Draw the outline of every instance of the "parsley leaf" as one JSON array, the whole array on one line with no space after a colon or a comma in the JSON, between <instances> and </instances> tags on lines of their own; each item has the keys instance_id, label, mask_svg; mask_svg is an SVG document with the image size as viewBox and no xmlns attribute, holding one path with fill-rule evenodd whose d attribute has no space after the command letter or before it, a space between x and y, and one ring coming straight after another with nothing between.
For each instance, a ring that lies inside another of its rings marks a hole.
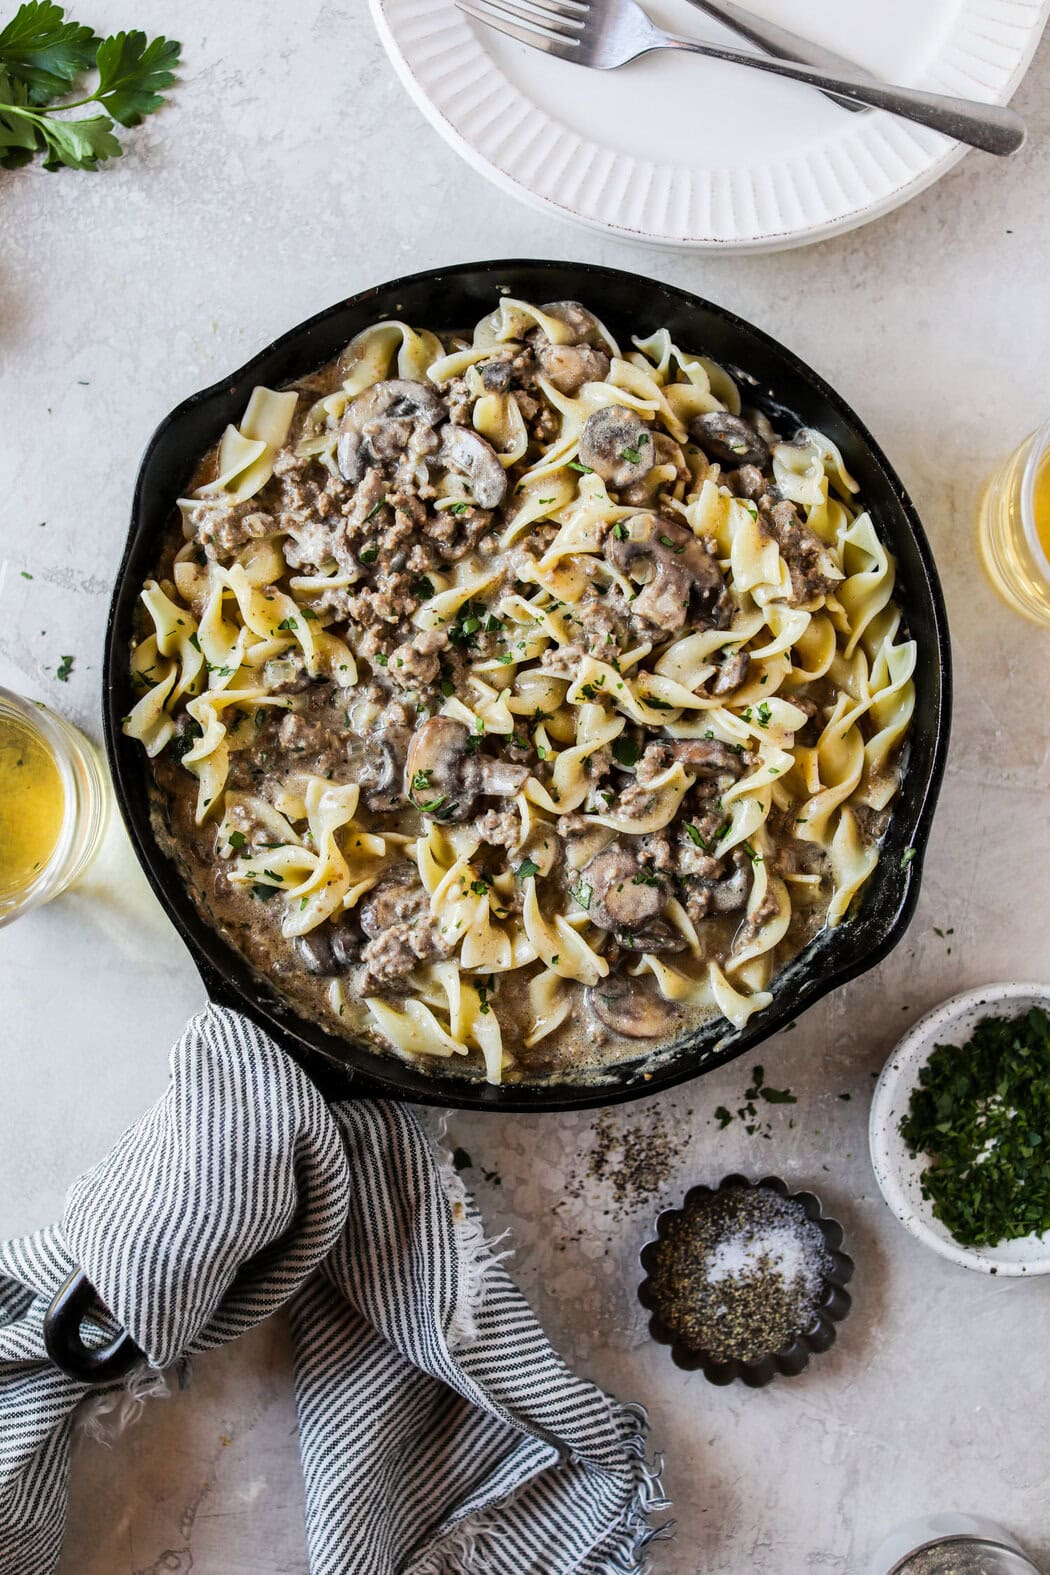
<instances>
[{"instance_id":1,"label":"parsley leaf","mask_svg":"<svg viewBox=\"0 0 1050 1575\"><path fill-rule=\"evenodd\" d=\"M515 872L517 878L523 881L538 874L539 870L539 865L529 857L526 857Z\"/></svg>"},{"instance_id":2,"label":"parsley leaf","mask_svg":"<svg viewBox=\"0 0 1050 1575\"><path fill-rule=\"evenodd\" d=\"M73 655L62 655L60 663L56 671L56 678L60 681L67 682L73 670L74 662L75 659Z\"/></svg>"},{"instance_id":3,"label":"parsley leaf","mask_svg":"<svg viewBox=\"0 0 1050 1575\"><path fill-rule=\"evenodd\" d=\"M29 104L39 107L66 92L79 74L89 69L94 62L99 42L91 27L64 20L63 7L48 0L28 0L0 33L0 71L25 85Z\"/></svg>"},{"instance_id":4,"label":"parsley leaf","mask_svg":"<svg viewBox=\"0 0 1050 1575\"><path fill-rule=\"evenodd\" d=\"M622 735L612 743L612 751L613 757L617 764L625 768L634 767L639 757L639 753L637 745L631 737Z\"/></svg>"},{"instance_id":5,"label":"parsley leaf","mask_svg":"<svg viewBox=\"0 0 1050 1575\"><path fill-rule=\"evenodd\" d=\"M157 110L163 103L162 90L172 85L181 47L178 42L160 37L148 41L144 32L136 30L128 33L121 32L104 40L98 47L96 62L100 80L93 96L121 126L130 127L140 124L145 116Z\"/></svg>"}]
</instances>

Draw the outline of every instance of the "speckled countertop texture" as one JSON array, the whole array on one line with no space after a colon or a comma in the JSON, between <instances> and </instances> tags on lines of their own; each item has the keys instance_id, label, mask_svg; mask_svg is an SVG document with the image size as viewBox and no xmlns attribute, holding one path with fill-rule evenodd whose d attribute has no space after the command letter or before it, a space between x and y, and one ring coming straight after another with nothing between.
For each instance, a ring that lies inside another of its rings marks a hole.
<instances>
[{"instance_id":1,"label":"speckled countertop texture","mask_svg":"<svg viewBox=\"0 0 1050 1575\"><path fill-rule=\"evenodd\" d=\"M997 1516L1050 1568L1046 1349L1050 1283L991 1283L932 1257L896 1224L878 1197L865 1149L872 1079L904 1027L950 992L991 980L1047 977L1050 750L1050 637L1009 614L982 580L972 534L980 487L998 461L1049 412L1050 46L1044 43L1016 100L1032 131L1029 147L1008 165L974 154L906 209L813 250L739 260L642 250L539 216L489 187L435 137L398 87L361 0L257 0L248 8L185 0L140 11L98 0L89 17L101 29L146 23L184 39L186 67L172 107L126 139L127 157L97 176L27 170L0 178L0 678L60 706L97 739L103 626L139 452L162 414L282 330L343 295L406 271L473 257L529 255L609 262L688 286L759 323L828 377L872 428L909 487L935 547L953 622L957 684L955 734L917 916L891 958L762 1048L767 1079L797 1095L750 1136L739 1119L721 1131L712 1110L740 1106L750 1062L604 1117L612 1138L657 1132L667 1138L668 1164L648 1195L618 1199L612 1179L590 1175L598 1116L450 1118L450 1136L473 1160L467 1172L494 1230L510 1227L516 1275L567 1360L622 1396L648 1404L678 1522L678 1538L655 1552L661 1575L860 1575L873 1547L896 1520L953 1507ZM195 972L113 825L102 857L81 889L0 933L0 1232L28 1231L59 1213L65 1188L164 1087L169 1044L204 997ZM157 1404L110 1449L78 1445L64 1575L306 1575L287 1330L279 1319L198 1363L192 1389ZM649 1342L634 1297L638 1252L660 1207L736 1168L814 1188L845 1225L857 1266L854 1309L835 1348L799 1380L756 1392L713 1389ZM76 655L68 684L53 676L64 653Z\"/></svg>"}]
</instances>

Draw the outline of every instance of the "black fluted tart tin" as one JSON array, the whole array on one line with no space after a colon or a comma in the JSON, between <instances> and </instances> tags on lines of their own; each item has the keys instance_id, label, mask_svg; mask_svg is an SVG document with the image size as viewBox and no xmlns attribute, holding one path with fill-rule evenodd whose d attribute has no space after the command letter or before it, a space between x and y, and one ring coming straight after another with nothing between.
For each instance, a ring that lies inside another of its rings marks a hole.
<instances>
[{"instance_id":1,"label":"black fluted tart tin","mask_svg":"<svg viewBox=\"0 0 1050 1575\"><path fill-rule=\"evenodd\" d=\"M853 1301L846 1287L854 1274L854 1262L842 1249L844 1229L836 1219L824 1214L819 1198L810 1191L791 1192L781 1177L767 1176L755 1181L736 1173L724 1177L715 1188L697 1184L686 1193L680 1208L663 1211L656 1221L656 1238L646 1243L639 1256L645 1275L636 1292L641 1305L650 1312L649 1333L656 1342L670 1346L671 1359L682 1371L701 1371L710 1383L723 1387L737 1380L752 1388L766 1387L776 1376L793 1377L806 1370L813 1356L829 1349L836 1341L836 1326L849 1312ZM706 1199L734 1189L768 1190L799 1206L805 1217L817 1225L824 1240L830 1265L814 1303L812 1322L779 1349L750 1360L737 1359L719 1360L692 1344L664 1322L663 1305L650 1276L655 1268L663 1239L668 1235L672 1221L687 1214Z\"/></svg>"}]
</instances>

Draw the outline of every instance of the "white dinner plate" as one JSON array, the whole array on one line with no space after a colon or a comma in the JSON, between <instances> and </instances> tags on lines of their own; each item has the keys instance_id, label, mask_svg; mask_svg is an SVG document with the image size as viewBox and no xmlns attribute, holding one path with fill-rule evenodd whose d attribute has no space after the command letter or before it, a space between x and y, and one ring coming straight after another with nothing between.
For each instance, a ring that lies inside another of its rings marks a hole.
<instances>
[{"instance_id":1,"label":"white dinner plate","mask_svg":"<svg viewBox=\"0 0 1050 1575\"><path fill-rule=\"evenodd\" d=\"M369 0L380 36L408 92L438 131L471 165L504 189L536 206L624 237L656 244L708 250L764 251L808 243L848 229L890 210L926 188L967 151L941 135L875 110L851 114L810 88L725 63L662 51L611 73L589 70L543 55L466 18L449 0ZM1050 12L1050 0L751 0L751 9L855 60L888 81L986 101L1007 102L1025 72ZM749 47L683 0L642 0L657 22L697 38Z\"/></svg>"},{"instance_id":2,"label":"white dinner plate","mask_svg":"<svg viewBox=\"0 0 1050 1575\"><path fill-rule=\"evenodd\" d=\"M921 1178L928 1162L925 1156L911 1156L898 1127L906 1112L921 1072L936 1045L949 1044L963 1049L981 1019L990 1016L1015 1018L1035 1005L1050 1012L1050 985L1011 982L986 986L954 996L916 1022L891 1054L877 1082L869 1118L870 1152L875 1175L888 1206L909 1231L933 1251L964 1267L1003 1276L1030 1276L1050 1273L1050 1235L1020 1238L991 1247L963 1247L933 1214L931 1202L922 1195Z\"/></svg>"}]
</instances>

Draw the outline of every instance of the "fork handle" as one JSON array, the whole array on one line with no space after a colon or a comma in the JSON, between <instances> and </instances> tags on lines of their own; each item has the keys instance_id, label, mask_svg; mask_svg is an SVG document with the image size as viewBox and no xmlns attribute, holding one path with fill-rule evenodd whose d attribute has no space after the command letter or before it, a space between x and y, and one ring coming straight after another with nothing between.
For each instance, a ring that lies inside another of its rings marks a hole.
<instances>
[{"instance_id":1,"label":"fork handle","mask_svg":"<svg viewBox=\"0 0 1050 1575\"><path fill-rule=\"evenodd\" d=\"M694 53L799 81L845 98L899 115L964 143L998 155L1014 154L1023 144L1027 134L1024 120L1009 107L992 105L874 82L852 74L824 71L805 65L747 53L662 33L652 47L667 47Z\"/></svg>"},{"instance_id":2,"label":"fork handle","mask_svg":"<svg viewBox=\"0 0 1050 1575\"><path fill-rule=\"evenodd\" d=\"M850 76L873 81L878 79L860 67L853 61L759 16L730 0L689 0L693 6L773 56L835 73L843 72ZM866 105L831 94L826 94L830 101L851 112L863 112Z\"/></svg>"}]
</instances>

